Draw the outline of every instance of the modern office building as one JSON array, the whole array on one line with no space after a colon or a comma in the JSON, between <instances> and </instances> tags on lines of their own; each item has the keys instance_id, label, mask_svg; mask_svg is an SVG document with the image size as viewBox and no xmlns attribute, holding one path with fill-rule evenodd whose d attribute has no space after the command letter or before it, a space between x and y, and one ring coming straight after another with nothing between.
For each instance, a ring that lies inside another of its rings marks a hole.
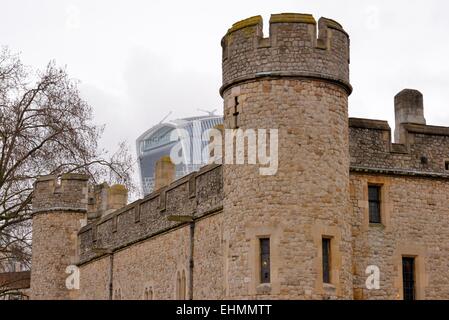
<instances>
[{"instance_id":1,"label":"modern office building","mask_svg":"<svg viewBox=\"0 0 449 320\"><path fill-rule=\"evenodd\" d=\"M192 172L196 171L207 163L209 160L202 155L202 151L207 145L207 140L202 138L207 134L207 130L211 129L218 125L223 123L223 117L212 113L208 115L187 118L161 123L154 126L141 135L136 142L136 146L141 184L145 196L154 190L154 174L156 162L164 156L170 156L170 153L175 146L178 146L183 159L182 163L176 165L176 178L180 178Z\"/></svg>"}]
</instances>

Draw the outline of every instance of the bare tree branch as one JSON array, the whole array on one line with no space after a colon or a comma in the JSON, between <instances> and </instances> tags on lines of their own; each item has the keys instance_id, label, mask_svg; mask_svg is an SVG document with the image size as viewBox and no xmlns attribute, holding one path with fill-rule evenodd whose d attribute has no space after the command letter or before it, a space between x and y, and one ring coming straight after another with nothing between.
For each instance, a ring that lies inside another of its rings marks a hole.
<instances>
[{"instance_id":1,"label":"bare tree branch","mask_svg":"<svg viewBox=\"0 0 449 320\"><path fill-rule=\"evenodd\" d=\"M34 72L21 62L19 55L11 53L6 47L0 50L0 273L6 262L17 261L29 266L29 258L31 250L31 230L32 197L33 183L38 176L50 174L58 174L75 172L89 174L93 182L106 181L111 184L118 183L125 184L131 191L136 189L132 180L133 167L134 161L125 143L119 143L117 152L110 154L100 149L98 143L104 128L93 123L92 108L81 96L78 89L78 82L70 78L64 68L58 68L52 60L43 71Z\"/></svg>"}]
</instances>

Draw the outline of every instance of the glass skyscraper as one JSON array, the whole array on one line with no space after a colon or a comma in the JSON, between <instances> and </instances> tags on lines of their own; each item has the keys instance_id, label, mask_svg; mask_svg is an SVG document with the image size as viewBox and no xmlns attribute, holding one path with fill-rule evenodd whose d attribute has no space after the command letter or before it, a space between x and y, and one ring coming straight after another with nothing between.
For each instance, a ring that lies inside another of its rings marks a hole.
<instances>
[{"instance_id":1,"label":"glass skyscraper","mask_svg":"<svg viewBox=\"0 0 449 320\"><path fill-rule=\"evenodd\" d=\"M144 195L151 193L154 189L154 175L156 162L164 156L170 156L173 147L182 150L179 154L182 155L183 163L176 164L176 179L180 178L197 170L208 163L208 159L202 154L203 149L207 147L208 143L206 139L202 138L208 130L223 123L223 117L216 115L209 115L180 119L159 124L149 129L136 140L136 147L140 174L141 184Z\"/></svg>"}]
</instances>

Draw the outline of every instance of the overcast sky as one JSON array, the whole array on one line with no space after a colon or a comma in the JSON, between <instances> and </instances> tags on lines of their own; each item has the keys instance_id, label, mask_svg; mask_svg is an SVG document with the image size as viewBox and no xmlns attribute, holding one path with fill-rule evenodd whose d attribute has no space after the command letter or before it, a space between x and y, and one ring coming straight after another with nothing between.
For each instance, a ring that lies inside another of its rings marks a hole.
<instances>
[{"instance_id":1,"label":"overcast sky","mask_svg":"<svg viewBox=\"0 0 449 320\"><path fill-rule=\"evenodd\" d=\"M0 0L0 45L8 45L12 51L21 52L24 63L43 69L49 60L54 59L60 65L66 65L71 76L80 80L82 93L94 108L96 123L107 124L103 143L106 148L113 148L118 141L126 140L134 146L135 139L144 131L161 120L169 111L173 111L172 119L199 114L197 108L222 111L222 100L218 93L221 82L221 53L220 40L230 26L237 21L260 13L267 22L271 13L291 12L312 13L317 20L321 15L334 19L342 24L351 37L351 82L355 90L350 99L350 116L389 120L390 126L394 126L393 96L403 88L419 89L425 96L425 115L429 124L449 126L449 20L447 16L449 2L444 0L399 0L379 1L342 0L284 1L279 0L173 1L121 1L93 0L85 1L39 0Z\"/></svg>"}]
</instances>

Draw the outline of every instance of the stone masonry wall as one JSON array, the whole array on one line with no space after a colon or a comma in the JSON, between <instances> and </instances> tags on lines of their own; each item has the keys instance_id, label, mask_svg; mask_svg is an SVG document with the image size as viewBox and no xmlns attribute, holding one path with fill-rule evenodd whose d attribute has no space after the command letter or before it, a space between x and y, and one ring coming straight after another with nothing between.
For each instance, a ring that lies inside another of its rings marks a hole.
<instances>
[{"instance_id":1,"label":"stone masonry wall","mask_svg":"<svg viewBox=\"0 0 449 320\"><path fill-rule=\"evenodd\" d=\"M274 197L287 196L290 189L286 185L277 191L269 188L270 195L263 196L266 200L251 208L251 212L258 212L257 218L252 218L243 208L234 223L235 229L233 234L223 225L232 223L233 217L219 211L215 214L207 214L211 209L221 207L222 191L221 166L212 166L195 175L195 195L200 201L192 206L187 196L193 180L189 177L176 182L166 190L166 209L169 213L160 215L158 196L150 195L148 203L142 202L140 224L152 227L147 239L133 244L135 216L127 212L133 205L116 213L130 216L119 220L125 224L117 226L117 233L122 232L115 245L113 279L114 291L120 289L122 299L143 299L146 287L152 289L154 299L176 299L176 274L184 271L187 277L187 297L190 283L188 276L189 269L190 235L189 224L158 221L172 213L197 217L195 221L193 299L221 299L229 296L233 285L244 285L247 297L260 298L319 299L325 296L338 297L330 287L321 289L314 283L320 277L319 244L316 234L335 234L340 242L338 251L347 250L346 243L341 241L349 232L342 228L337 215L335 226L316 214L319 210L312 205L324 206L328 200L316 190L312 191L318 198L299 208L301 214L296 214L287 208L283 210L275 209ZM446 276L449 263L449 197L447 193L449 181L444 178L444 167L431 165L445 159L445 135L434 135L434 126L415 135L413 146L389 145L390 130L385 122L351 118L350 127L352 170L350 177L350 219L352 238L352 264L353 280L353 298L358 299L402 299L401 256L414 256L417 260L417 298L422 299L448 299L449 283ZM81 284L80 299L107 299L109 295L109 280L110 256L105 257L81 264ZM270 290L253 284L257 274L252 266L257 265L256 240L258 235L269 235L273 236L272 259L273 286ZM367 190L368 184L382 185L382 225L369 225ZM381 273L381 290L367 290L365 269L371 265L379 266ZM412 166L413 160L417 164L421 153L439 161L430 161L428 171ZM97 242L102 239L101 245L111 240L103 236L112 225L106 219L97 230ZM241 274L228 275L229 265L241 260L246 262ZM312 184L304 182L304 186L295 189L302 195ZM355 164L373 173L357 172ZM270 212L275 210L278 214L266 216L263 212L265 208ZM393 170L390 174L382 174L378 168ZM291 201L297 203L301 198L292 194ZM80 232L80 236L92 229L88 226ZM285 270L296 270L291 278ZM244 251L230 249L231 243ZM344 280L344 270L336 270ZM236 182L241 174L234 170ZM155 220L144 221L147 214ZM249 115L246 108L242 121ZM315 161L304 159L304 165ZM342 265L342 257L337 255L337 260ZM418 178L419 171L427 175ZM85 244L93 248L88 240ZM161 223L168 223L158 229ZM304 256L304 262L297 259ZM301 256L297 249L301 247ZM202 212L202 217L195 212Z\"/></svg>"},{"instance_id":2,"label":"stone masonry wall","mask_svg":"<svg viewBox=\"0 0 449 320\"><path fill-rule=\"evenodd\" d=\"M179 220L185 217L197 219L205 215L221 210L222 206L222 166L212 165L203 168L200 172L194 173L179 180L168 187L155 192L143 199L138 201L99 220L89 224L79 231L80 265L103 254L94 249L99 248L113 251L180 226L184 223Z\"/></svg>"},{"instance_id":3,"label":"stone masonry wall","mask_svg":"<svg viewBox=\"0 0 449 320\"><path fill-rule=\"evenodd\" d=\"M188 276L189 256L189 246L190 242L189 227L186 226L155 237L144 242L129 247L114 254L114 281L113 285L114 291L120 290L122 299L143 299L145 288L153 288L153 295L154 299L170 300L177 299L176 290L177 272L183 272Z\"/></svg>"},{"instance_id":4,"label":"stone masonry wall","mask_svg":"<svg viewBox=\"0 0 449 320\"><path fill-rule=\"evenodd\" d=\"M225 92L225 124L232 115L232 102L237 95L239 99L239 128L244 129L279 129L279 170L274 176L260 176L258 165L224 165L224 195L226 257L227 297L239 299L243 297L258 298L303 299L352 298L351 257L351 243L350 226L347 220L348 204L349 168L347 110L347 92L342 88L333 84L312 80L267 79L243 84ZM271 241L271 285L261 284L258 266L259 238L269 236ZM335 257L333 265L331 285L323 285L321 259L322 237L333 237Z\"/></svg>"},{"instance_id":5,"label":"stone masonry wall","mask_svg":"<svg viewBox=\"0 0 449 320\"><path fill-rule=\"evenodd\" d=\"M201 220L196 224L195 233L194 256L194 291L193 298L199 300L222 299L225 297L225 282L224 274L225 258L224 252L223 222L226 217L225 213L220 213Z\"/></svg>"},{"instance_id":6,"label":"stone masonry wall","mask_svg":"<svg viewBox=\"0 0 449 320\"><path fill-rule=\"evenodd\" d=\"M77 251L76 240L77 231L81 228L81 220L85 218L85 213L75 212L54 211L46 214L43 213L33 216L32 272L31 275L31 299L36 300L45 299L66 299L73 298L72 293L67 290L65 281L68 276L65 271L68 266L76 264Z\"/></svg>"},{"instance_id":7,"label":"stone masonry wall","mask_svg":"<svg viewBox=\"0 0 449 320\"><path fill-rule=\"evenodd\" d=\"M85 264L80 267L80 282L79 299L84 300L109 300L109 290L110 268L110 257L106 256L97 260L95 260L90 263Z\"/></svg>"},{"instance_id":8,"label":"stone masonry wall","mask_svg":"<svg viewBox=\"0 0 449 320\"><path fill-rule=\"evenodd\" d=\"M113 292L121 291L121 299L144 299L144 291L150 288L153 293L153 299L159 299L168 300L177 299L177 273L185 272L186 278L186 297L188 297L190 282L189 278L190 240L190 225L185 225L130 246L116 252L113 256ZM194 299L223 299L223 267L222 226L223 214L219 213L205 217L195 222L194 259L195 265L193 278L194 290ZM111 258L108 256L82 265L80 269L81 281L81 299L108 299L110 268ZM114 294L113 298L118 299Z\"/></svg>"},{"instance_id":9,"label":"stone masonry wall","mask_svg":"<svg viewBox=\"0 0 449 320\"><path fill-rule=\"evenodd\" d=\"M449 180L445 179L404 176L393 176L374 174L351 173L350 193L353 211L354 281L354 298L359 299L402 299L402 267L401 262L402 256L416 257L416 269L417 299L449 299L449 279L448 275L449 257ZM368 211L368 184L382 185L382 224L369 224ZM380 290L367 290L365 284L367 277L364 270L371 265L380 267Z\"/></svg>"},{"instance_id":10,"label":"stone masonry wall","mask_svg":"<svg viewBox=\"0 0 449 320\"><path fill-rule=\"evenodd\" d=\"M65 272L67 267L77 263L77 234L81 227L81 222L86 218L88 189L86 176L75 174L65 174L58 179L54 176L48 176L37 179L32 203L33 215L32 269L31 276L31 299L75 299L77 292L68 290L65 281L68 276Z\"/></svg>"},{"instance_id":11,"label":"stone masonry wall","mask_svg":"<svg viewBox=\"0 0 449 320\"><path fill-rule=\"evenodd\" d=\"M391 143L391 129L386 121L382 121L352 118L349 123L351 166L351 170L365 171L368 169L375 169L380 171L394 173L392 172L422 173L431 174L440 176L449 175L449 171L445 167L445 162L449 160L449 128L408 124L404 126L407 132L407 144L395 144Z\"/></svg>"},{"instance_id":12,"label":"stone masonry wall","mask_svg":"<svg viewBox=\"0 0 449 320\"><path fill-rule=\"evenodd\" d=\"M416 261L416 298L421 299L449 299L449 192L449 128L412 124L402 124L406 134L402 144L391 143L391 129L385 121L350 119L348 124L348 96L352 90L349 81L349 36L337 22L322 17L317 23L311 15L297 14L271 15L269 37L264 39L260 15L238 22L231 27L222 40L223 54L223 84L220 92L224 99L225 129L279 129L279 168L275 176L260 176L259 166L226 164L208 166L161 189L136 202L92 222L79 230L79 220L86 217L87 196L86 177L73 175L63 176L59 185L53 177L38 179L33 206L33 269L31 277L31 293L38 298L109 299L111 278L114 299L143 299L149 290L153 299L175 299L180 297L179 274L185 279L185 298L192 293L194 299L402 299L402 257L414 257ZM65 268L76 256L77 241L82 290L71 295L64 290ZM381 224L369 224L368 187L371 183L381 187ZM260 283L260 257L259 238L270 238L270 284ZM322 266L322 238L331 238L330 283L323 283ZM381 290L368 290L365 285L367 266L378 266L381 273ZM189 276L193 251L193 277Z\"/></svg>"}]
</instances>

